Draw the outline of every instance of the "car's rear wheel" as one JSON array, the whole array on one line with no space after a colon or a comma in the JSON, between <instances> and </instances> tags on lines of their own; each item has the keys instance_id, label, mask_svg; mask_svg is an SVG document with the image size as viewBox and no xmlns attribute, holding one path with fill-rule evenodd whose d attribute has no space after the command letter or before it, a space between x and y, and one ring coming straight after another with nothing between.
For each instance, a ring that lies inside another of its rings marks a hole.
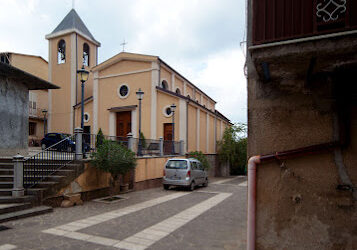
<instances>
[{"instance_id":1,"label":"car's rear wheel","mask_svg":"<svg viewBox=\"0 0 357 250\"><path fill-rule=\"evenodd\" d=\"M168 190L170 186L166 184L164 184L163 187L165 190Z\"/></svg>"},{"instance_id":2,"label":"car's rear wheel","mask_svg":"<svg viewBox=\"0 0 357 250\"><path fill-rule=\"evenodd\" d=\"M191 191L194 191L195 187L195 185L194 181L192 181L189 187L190 192Z\"/></svg>"},{"instance_id":3,"label":"car's rear wheel","mask_svg":"<svg viewBox=\"0 0 357 250\"><path fill-rule=\"evenodd\" d=\"M46 144L41 144L41 149L44 150L46 149Z\"/></svg>"}]
</instances>

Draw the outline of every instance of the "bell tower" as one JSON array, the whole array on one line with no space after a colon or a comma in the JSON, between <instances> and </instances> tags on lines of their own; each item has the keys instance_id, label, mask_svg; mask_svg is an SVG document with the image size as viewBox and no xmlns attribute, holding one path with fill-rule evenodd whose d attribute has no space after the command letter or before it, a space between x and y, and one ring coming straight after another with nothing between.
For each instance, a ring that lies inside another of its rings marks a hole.
<instances>
[{"instance_id":1,"label":"bell tower","mask_svg":"<svg viewBox=\"0 0 357 250\"><path fill-rule=\"evenodd\" d=\"M80 85L77 74L77 70L84 66L89 72L92 67L97 66L97 55L100 44L93 36L87 28L75 10L73 8L52 32L45 37L49 42L49 57L48 65L49 81L61 87L55 91L49 91L49 103L48 126L48 132L54 132L73 133L75 127L78 123L76 120L76 106L80 101L81 96ZM85 88L85 94L84 98L90 98L93 94L93 76L91 76L86 83Z\"/></svg>"}]
</instances>

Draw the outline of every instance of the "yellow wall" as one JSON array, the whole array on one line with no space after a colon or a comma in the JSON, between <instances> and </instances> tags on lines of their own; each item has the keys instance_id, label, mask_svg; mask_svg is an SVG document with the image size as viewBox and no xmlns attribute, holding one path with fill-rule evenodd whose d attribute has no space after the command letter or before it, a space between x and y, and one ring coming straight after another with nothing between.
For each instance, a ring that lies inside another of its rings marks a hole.
<instances>
[{"instance_id":1,"label":"yellow wall","mask_svg":"<svg viewBox=\"0 0 357 250\"><path fill-rule=\"evenodd\" d=\"M77 69L81 68L83 64L83 46L86 42L89 46L90 51L89 52L90 57L89 60L89 67L85 66L86 70L90 71L90 68L96 66L96 45L79 35L77 35ZM89 73L89 79L85 83L84 99L85 99L93 95L93 73ZM75 103L80 103L81 99L81 83L79 78L77 75L77 102Z\"/></svg>"},{"instance_id":2,"label":"yellow wall","mask_svg":"<svg viewBox=\"0 0 357 250\"><path fill-rule=\"evenodd\" d=\"M161 88L161 83L163 80L167 81L168 85L168 90L171 90L172 92L171 83L172 83L171 78L171 72L168 71L165 67L161 66L160 69L160 86Z\"/></svg>"},{"instance_id":3,"label":"yellow wall","mask_svg":"<svg viewBox=\"0 0 357 250\"><path fill-rule=\"evenodd\" d=\"M193 101L193 89L188 83L186 86L186 97L188 94Z\"/></svg>"},{"instance_id":4,"label":"yellow wall","mask_svg":"<svg viewBox=\"0 0 357 250\"><path fill-rule=\"evenodd\" d=\"M135 171L135 182L137 182L154 179L161 178L163 177L163 174L164 166L168 159L174 158L176 157L163 157L161 158L142 158L137 160L137 165Z\"/></svg>"},{"instance_id":5,"label":"yellow wall","mask_svg":"<svg viewBox=\"0 0 357 250\"><path fill-rule=\"evenodd\" d=\"M164 123L172 123L172 116L168 117L165 116L163 112L164 111L164 107L169 106L170 106L174 103L176 105L175 116L175 140L178 141L180 137L179 132L180 121L179 118L180 114L179 105L179 99L176 97L160 91L158 91L157 94L157 136L160 137L164 137L163 133L164 129Z\"/></svg>"},{"instance_id":6,"label":"yellow wall","mask_svg":"<svg viewBox=\"0 0 357 250\"><path fill-rule=\"evenodd\" d=\"M207 141L207 113L200 110L200 151L204 152L202 153L207 153L206 147Z\"/></svg>"},{"instance_id":7,"label":"yellow wall","mask_svg":"<svg viewBox=\"0 0 357 250\"><path fill-rule=\"evenodd\" d=\"M197 109L193 106L189 104L188 107L188 151L196 151L197 149L197 144L196 140L197 136Z\"/></svg>"},{"instance_id":8,"label":"yellow wall","mask_svg":"<svg viewBox=\"0 0 357 250\"><path fill-rule=\"evenodd\" d=\"M215 136L214 132L215 130L214 126L215 126L214 121L214 119L215 121L214 116L210 115L209 116L209 151L206 153L211 153L211 154L215 153L215 139L214 135Z\"/></svg>"},{"instance_id":9,"label":"yellow wall","mask_svg":"<svg viewBox=\"0 0 357 250\"><path fill-rule=\"evenodd\" d=\"M51 125L51 132L58 132L71 133L74 131L70 131L70 113L72 109L71 104L71 78L70 74L71 70L71 39L70 35L66 35L66 36L50 40L50 48L52 56L49 62L52 66L51 82L55 84L61 88L53 91L52 89L52 102ZM62 39L64 39L66 43L66 62L62 64L57 64L57 50L58 42Z\"/></svg>"},{"instance_id":10,"label":"yellow wall","mask_svg":"<svg viewBox=\"0 0 357 250\"><path fill-rule=\"evenodd\" d=\"M175 77L175 90L174 90L176 93L176 89L179 88L182 96L183 94L184 96L184 83L181 79L176 76Z\"/></svg>"},{"instance_id":11,"label":"yellow wall","mask_svg":"<svg viewBox=\"0 0 357 250\"><path fill-rule=\"evenodd\" d=\"M85 103L84 108L84 113L88 113L90 117L88 122L84 122L84 126L91 126L91 134L97 134L98 131L93 131L93 101L89 101L91 102ZM75 128L78 127L80 127L81 121L81 108L79 105L75 110L75 114L76 118L75 119L76 123L75 124Z\"/></svg>"},{"instance_id":12,"label":"yellow wall","mask_svg":"<svg viewBox=\"0 0 357 250\"><path fill-rule=\"evenodd\" d=\"M150 121L151 117L151 71L141 73L111 77L112 78L99 79L98 84L98 129L101 128L104 134L109 135L109 117L110 113L108 109L115 107L138 105L138 101L135 92L140 88L145 92L142 102L142 131L146 138L150 138L151 125ZM123 84L129 85L130 91L129 96L123 100L118 96L117 91L118 87ZM122 63L128 67L128 61L120 61L112 67L119 67ZM139 119L139 113L137 107L137 122ZM101 71L98 75L105 76ZM130 61L131 64L137 64L133 61ZM138 67L133 65L130 67Z\"/></svg>"}]
</instances>

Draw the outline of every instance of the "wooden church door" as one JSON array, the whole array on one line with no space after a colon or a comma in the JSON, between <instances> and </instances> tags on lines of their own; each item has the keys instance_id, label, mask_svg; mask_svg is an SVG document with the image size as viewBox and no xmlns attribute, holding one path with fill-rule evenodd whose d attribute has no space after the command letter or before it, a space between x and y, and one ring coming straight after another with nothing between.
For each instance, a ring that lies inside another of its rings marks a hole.
<instances>
[{"instance_id":1,"label":"wooden church door","mask_svg":"<svg viewBox=\"0 0 357 250\"><path fill-rule=\"evenodd\" d=\"M166 154L170 154L172 151L172 142L171 142L173 139L173 128L172 123L165 123L164 126L164 153Z\"/></svg>"},{"instance_id":2,"label":"wooden church door","mask_svg":"<svg viewBox=\"0 0 357 250\"><path fill-rule=\"evenodd\" d=\"M131 111L126 111L124 112L118 112L117 115L117 121L116 132L116 136L121 137L127 137L127 134L131 132Z\"/></svg>"}]
</instances>

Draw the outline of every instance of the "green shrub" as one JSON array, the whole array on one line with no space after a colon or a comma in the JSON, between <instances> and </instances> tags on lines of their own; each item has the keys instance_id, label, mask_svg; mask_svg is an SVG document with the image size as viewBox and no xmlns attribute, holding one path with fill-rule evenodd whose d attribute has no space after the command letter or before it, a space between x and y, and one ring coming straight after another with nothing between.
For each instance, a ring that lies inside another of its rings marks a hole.
<instances>
[{"instance_id":1,"label":"green shrub","mask_svg":"<svg viewBox=\"0 0 357 250\"><path fill-rule=\"evenodd\" d=\"M97 148L101 145L102 145L105 138L104 139L104 135L101 129L102 128L100 128L97 134L96 142L95 146L96 144L96 148Z\"/></svg>"},{"instance_id":2,"label":"green shrub","mask_svg":"<svg viewBox=\"0 0 357 250\"><path fill-rule=\"evenodd\" d=\"M247 145L246 128L246 124L238 124L229 127L225 129L222 140L217 143L218 148L217 152L218 154L218 158L221 163L229 163L232 175L246 174L247 158Z\"/></svg>"},{"instance_id":3,"label":"green shrub","mask_svg":"<svg viewBox=\"0 0 357 250\"><path fill-rule=\"evenodd\" d=\"M113 141L103 140L102 144L97 148L97 152L93 152L91 162L93 166L106 172L110 173L114 181L121 175L125 175L127 172L136 167L136 160L135 153L129 149L122 145L118 143L113 143Z\"/></svg>"},{"instance_id":4,"label":"green shrub","mask_svg":"<svg viewBox=\"0 0 357 250\"><path fill-rule=\"evenodd\" d=\"M208 161L207 156L200 151L191 151L193 152L189 152L188 155L189 158L194 158L198 160L202 163L203 168L207 170L211 167Z\"/></svg>"}]
</instances>

